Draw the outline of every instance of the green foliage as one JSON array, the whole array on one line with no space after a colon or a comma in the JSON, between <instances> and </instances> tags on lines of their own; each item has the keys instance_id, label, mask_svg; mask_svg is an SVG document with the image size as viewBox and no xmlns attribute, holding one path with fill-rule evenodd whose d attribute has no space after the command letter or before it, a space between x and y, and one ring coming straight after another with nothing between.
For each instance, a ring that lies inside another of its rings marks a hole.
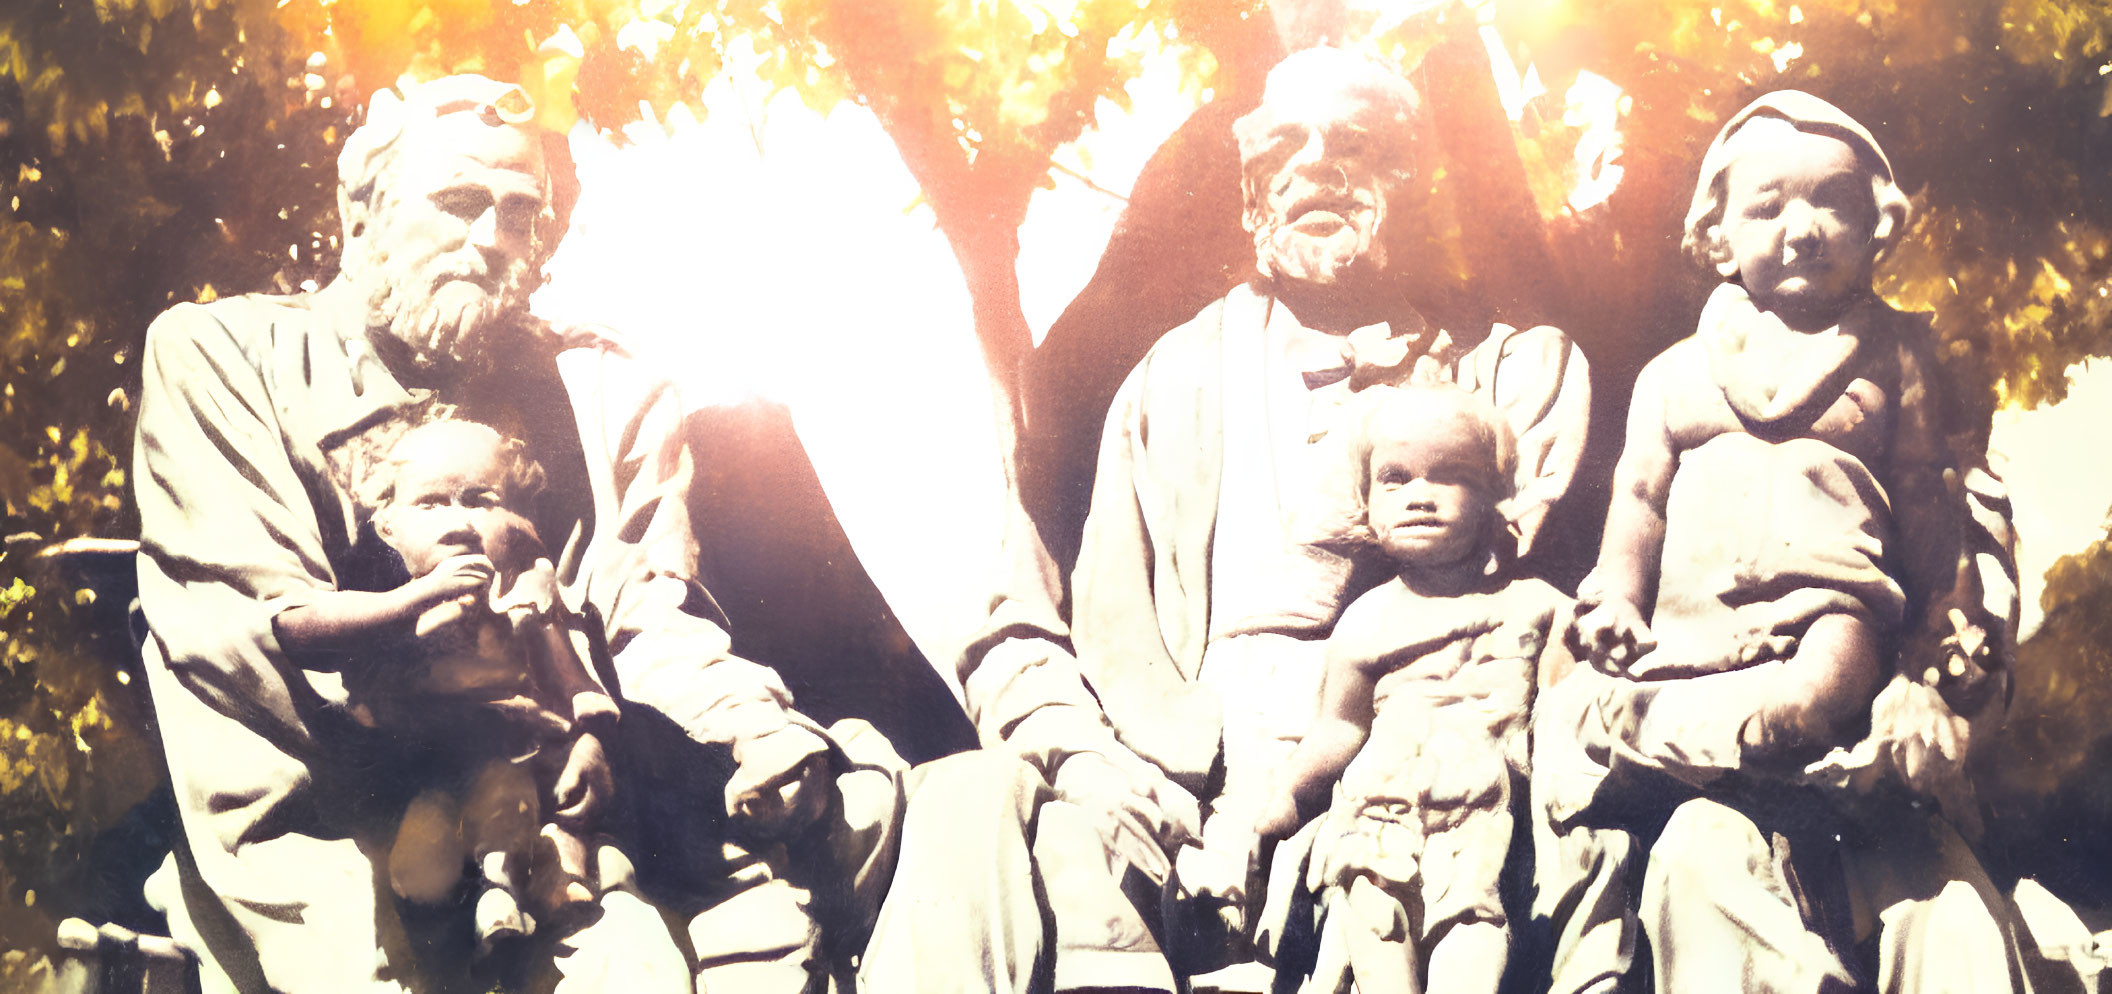
<instances>
[{"instance_id":1,"label":"green foliage","mask_svg":"<svg viewBox=\"0 0 2112 994\"><path fill-rule=\"evenodd\" d=\"M124 605L95 602L103 588L33 558L38 549L71 537L128 535L135 529L126 482L140 339L151 316L174 301L210 297L223 288L291 288L320 272L334 226L334 141L346 117L301 83L308 54L289 45L264 3L106 0L100 3L11 5L0 9L0 532L8 536L0 561L0 777L0 944L19 951L44 948L90 843L160 780L159 760L141 736L133 689L121 686L119 665L133 651L122 627ZM0 965L0 987L22 980L33 959L16 955Z\"/></svg>"},{"instance_id":2,"label":"green foliage","mask_svg":"<svg viewBox=\"0 0 2112 994\"><path fill-rule=\"evenodd\" d=\"M1898 307L1932 313L1956 409L1950 412L1954 446L1970 459L1984 449L1994 409L2056 402L2067 394L2066 370L2082 358L2112 354L2112 36L2112 3L2045 0L1723 0L1520 0L1495 4L1495 19L1559 95L1574 68L1589 69L1623 87L1626 178L1611 203L1615 235L1604 242L1577 236L1561 196L1578 182L1573 125L1521 128L1517 139L1550 254L1570 274L1563 323L1585 337L1600 330L1600 353L1636 363L1691 329L1701 289L1714 278L1678 255L1675 244L1705 146L1726 116L1768 89L1801 88L1840 104L1873 130L1915 205L1915 220L1877 272L1877 290ZM2008 726L1978 756L2005 844L2016 854L2079 845L2078 863L2112 861L2112 782L2096 760L2112 748L2102 717L2112 705L2112 660L2104 607L2112 601L2112 552L2094 546L2062 560L2046 577L2046 624L2020 651L2016 695ZM1625 308L1624 295L1685 281L1695 288L1656 312ZM2076 439L2078 457L2093 458L2089 440Z\"/></svg>"},{"instance_id":3,"label":"green foliage","mask_svg":"<svg viewBox=\"0 0 2112 994\"><path fill-rule=\"evenodd\" d=\"M29 949L44 940L50 896L96 832L152 785L158 769L133 726L115 660L130 651L105 604L85 603L77 578L33 567L32 553L64 538L132 535L126 478L140 339L149 320L172 302L261 289L289 292L332 271L337 239L333 186L336 148L365 94L399 79L475 69L529 87L548 126L612 129L683 106L702 114L702 88L732 65L823 110L854 101L877 113L920 182L976 294L978 326L1002 395L1028 338L1010 273L1029 196L1049 180L1050 156L1089 127L1100 99L1122 105L1150 47L1177 36L1188 88L1211 88L1238 54L1210 49L1211 28L1269 14L1257 0L509 0L98 0L0 5L0 535L0 870L0 945ZM1557 120L1505 133L1519 154L1516 176L1453 159L1433 183L1511 182L1571 298L1581 338L1593 321L1644 349L1662 346L1615 297L1698 277L1670 250L1702 148L1726 114L1767 88L1799 86L1856 109L1884 141L1920 212L1880 275L1880 289L1901 306L1934 310L1953 378L1964 386L1963 445L1980 445L1993 407L2059 400L2074 360L2112 354L2112 91L2112 5L2101 2L1938 0L1724 0L1504 0L1490 15L1558 92L1582 68L1621 85L1629 178L1613 203L1621 222L1604 243L1581 235L1564 197L1577 184L1579 129ZM2041 797L2079 770L2112 687L2097 606L2112 598L2102 549L2056 567L2046 633L2026 649L2009 757ZM1470 30L1476 11L1454 4L1446 22L1363 20L1383 55L1415 67L1443 33ZM1494 215L1443 203L1455 241ZM1461 272L1496 258L1453 247L1444 259Z\"/></svg>"},{"instance_id":4,"label":"green foliage","mask_svg":"<svg viewBox=\"0 0 2112 994\"><path fill-rule=\"evenodd\" d=\"M397 80L468 70L521 81L536 94L545 124L562 130L579 117L610 130L682 103L701 113L701 90L735 48L764 52L758 74L825 109L847 99L879 99L943 118L946 152L994 177L1001 162L1018 209L1047 172L1046 156L1086 124L1095 97L1124 99L1120 84L1135 72L1137 53L1108 43L1142 16L1136 3L1099 3L1061 13L1009 4L894 4L905 23L920 24L915 60L856 36L884 12L856 5L533 0L502 5L473 0L101 0L0 7L0 533L8 537L0 566L0 944L21 951L47 947L60 893L98 831L140 799L161 776L133 709L140 688L121 686L123 604L96 604L97 585L35 559L37 551L80 536L128 536L137 531L126 487L140 340L151 317L175 302L255 290L294 292L331 274L339 238L334 202L335 152L365 94ZM867 85L897 89L860 91L823 36L877 60ZM0 962L0 987L22 979L31 957Z\"/></svg>"},{"instance_id":5,"label":"green foliage","mask_svg":"<svg viewBox=\"0 0 2112 994\"><path fill-rule=\"evenodd\" d=\"M1984 444L1987 418L1996 404L2037 405L2064 397L2068 365L2111 349L2112 223L2105 166L2112 155L2112 97L2105 85L2112 5L2023 0L1992 4L1960 0L1729 0L1719 3L1619 0L1567 4L1530 1L1497 5L1518 37L1620 83L1634 102L1625 126L1630 157L1675 162L1660 176L1634 174L1628 196L1662 204L1654 223L1676 222L1691 189L1701 149L1724 118L1762 91L1780 88L1806 89L1850 109L1878 134L1919 211L1913 225L1879 272L1879 290L1900 307L1934 312L1953 378L1968 388L1970 447ZM1559 174L1575 132L1552 127L1522 139L1532 161L1554 163L1558 174L1533 176L1535 188L1566 190L1575 177ZM1560 213L1559 198L1542 193L1537 199L1550 217ZM1626 254L1651 253L1656 248L1629 244Z\"/></svg>"},{"instance_id":6,"label":"green foliage","mask_svg":"<svg viewBox=\"0 0 2112 994\"><path fill-rule=\"evenodd\" d=\"M2003 739L2003 757L1997 765L2013 773L1996 781L1996 790L2010 797L2044 796L2074 778L2086 755L2078 747L2103 736L2101 715L2112 712L2112 652L2112 613L2102 609L2112 597L2112 539L2061 558L2048 572L2046 593L2042 601L2046 618L2038 635L2022 648L2009 732ZM2087 771L2098 778L2107 771Z\"/></svg>"},{"instance_id":7,"label":"green foliage","mask_svg":"<svg viewBox=\"0 0 2112 994\"><path fill-rule=\"evenodd\" d=\"M2045 620L2038 633L2019 649L2016 684L2006 726L1973 758L1998 847L2016 873L2035 875L2059 891L2078 896L2082 905L2103 908L2112 888L2112 763L2112 739L2102 718L2112 707L2112 614L2112 540L2106 540L2062 558L2048 571L2044 598Z\"/></svg>"}]
</instances>

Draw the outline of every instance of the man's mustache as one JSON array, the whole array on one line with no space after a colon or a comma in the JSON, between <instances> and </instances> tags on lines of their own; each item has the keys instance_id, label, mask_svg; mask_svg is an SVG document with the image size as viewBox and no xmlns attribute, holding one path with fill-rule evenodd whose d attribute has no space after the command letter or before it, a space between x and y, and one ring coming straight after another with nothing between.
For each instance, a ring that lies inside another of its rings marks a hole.
<instances>
[{"instance_id":1,"label":"man's mustache","mask_svg":"<svg viewBox=\"0 0 2112 994\"><path fill-rule=\"evenodd\" d=\"M1369 191L1351 186L1344 182L1322 184L1303 179L1295 179L1287 187L1294 190L1301 185L1311 188L1295 199L1285 216L1285 221L1293 221L1315 211L1326 211L1346 218L1352 214L1368 210L1372 205L1372 198Z\"/></svg>"},{"instance_id":2,"label":"man's mustache","mask_svg":"<svg viewBox=\"0 0 2112 994\"><path fill-rule=\"evenodd\" d=\"M497 326L526 311L526 298L521 281L508 272L488 273L466 266L444 266L425 280L426 290L413 296L398 298L402 306L392 321L400 322L396 335L411 346L421 364L474 365L481 361Z\"/></svg>"},{"instance_id":3,"label":"man's mustache","mask_svg":"<svg viewBox=\"0 0 2112 994\"><path fill-rule=\"evenodd\" d=\"M437 290L448 283L458 281L471 283L488 292L495 292L500 289L501 275L484 266L451 265L438 268L431 276L428 286L429 291Z\"/></svg>"}]
</instances>

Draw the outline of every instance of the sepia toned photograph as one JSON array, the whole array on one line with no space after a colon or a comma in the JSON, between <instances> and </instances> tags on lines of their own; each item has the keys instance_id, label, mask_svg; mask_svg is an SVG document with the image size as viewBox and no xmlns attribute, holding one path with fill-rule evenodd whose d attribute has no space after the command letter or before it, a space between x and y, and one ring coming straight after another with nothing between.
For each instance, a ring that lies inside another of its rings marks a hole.
<instances>
[{"instance_id":1,"label":"sepia toned photograph","mask_svg":"<svg viewBox=\"0 0 2112 994\"><path fill-rule=\"evenodd\" d=\"M0 990L60 994L941 994L1142 991L1170 994L2096 994L2112 962L2112 4L2071 0L0 0Z\"/></svg>"}]
</instances>

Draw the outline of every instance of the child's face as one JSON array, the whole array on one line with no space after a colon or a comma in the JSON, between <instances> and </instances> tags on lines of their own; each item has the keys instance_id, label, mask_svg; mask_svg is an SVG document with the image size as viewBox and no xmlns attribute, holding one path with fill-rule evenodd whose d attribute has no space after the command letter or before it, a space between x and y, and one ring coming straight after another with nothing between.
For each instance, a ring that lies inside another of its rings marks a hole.
<instances>
[{"instance_id":1,"label":"child's face","mask_svg":"<svg viewBox=\"0 0 2112 994\"><path fill-rule=\"evenodd\" d=\"M504 505L504 484L508 465L498 435L479 425L442 422L427 426L401 440L393 457L400 461L394 499L376 518L377 532L403 558L412 575L423 575L449 557L467 554L487 554L502 570L513 557L517 535L532 534L525 520Z\"/></svg>"},{"instance_id":2,"label":"child's face","mask_svg":"<svg viewBox=\"0 0 2112 994\"><path fill-rule=\"evenodd\" d=\"M1490 506L1484 490L1488 456L1466 433L1455 426L1416 438L1386 438L1378 440L1371 453L1368 522L1384 551L1399 564L1430 568L1458 564L1479 549Z\"/></svg>"},{"instance_id":3,"label":"child's face","mask_svg":"<svg viewBox=\"0 0 2112 994\"><path fill-rule=\"evenodd\" d=\"M1784 121L1760 120L1741 129L1732 139L1744 146L1727 171L1724 232L1730 259L1755 305L1778 314L1795 326L1836 316L1838 308L1867 287L1878 213L1870 173L1849 144L1835 137L1798 130Z\"/></svg>"}]
</instances>

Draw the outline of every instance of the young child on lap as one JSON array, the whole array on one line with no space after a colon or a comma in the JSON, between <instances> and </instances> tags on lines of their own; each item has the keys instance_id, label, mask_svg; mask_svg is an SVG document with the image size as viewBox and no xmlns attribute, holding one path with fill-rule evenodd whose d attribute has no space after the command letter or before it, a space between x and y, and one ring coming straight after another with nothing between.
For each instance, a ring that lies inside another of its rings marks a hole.
<instances>
[{"instance_id":1,"label":"young child on lap","mask_svg":"<svg viewBox=\"0 0 2112 994\"><path fill-rule=\"evenodd\" d=\"M480 891L474 916L481 949L535 931L537 918L559 929L593 907L597 892L590 841L613 790L604 745L617 719L617 705L588 667L584 631L558 598L555 569L525 510L543 486L543 472L519 443L484 425L441 415L404 432L359 491L381 541L400 556L413 579L388 591L342 590L280 614L275 625L288 651L367 649L370 654L346 673L348 707L357 722L407 740L439 745L450 781L420 795L407 810L389 859L391 884L401 897L426 903L447 902L460 886L465 861L477 867Z\"/></svg>"},{"instance_id":2,"label":"young child on lap","mask_svg":"<svg viewBox=\"0 0 2112 994\"><path fill-rule=\"evenodd\" d=\"M1872 292L1873 262L1902 231L1908 208L1883 154L1865 129L1832 105L1802 92L1782 91L1761 98L1726 124L1705 161L1687 233L1687 249L1726 277L1705 306L1696 332L1655 358L1638 377L1598 566L1581 591L1574 649L1601 669L1643 683L1688 684L1724 705L1654 706L1621 736L1640 760L1699 786L1734 768L1789 773L1862 736L1895 656L1960 714L1974 713L1992 693L1990 635L2000 624L1982 606L1974 572L1961 564L1970 518L1944 477L1954 464L1937 421L1943 400L1926 318L1893 310ZM1715 678L1778 660L1782 666L1728 680Z\"/></svg>"},{"instance_id":3,"label":"young child on lap","mask_svg":"<svg viewBox=\"0 0 2112 994\"><path fill-rule=\"evenodd\" d=\"M1501 416L1473 395L1441 384L1369 390L1349 448L1359 470L1357 510L1339 522L1335 542L1375 546L1395 565L1395 575L1350 604L1327 641L1320 715L1272 791L1273 805L1255 826L1261 840L1298 836L1275 856L1263 929L1276 928L1297 889L1313 894L1323 921L1313 980L1319 990L1343 990L1350 975L1363 991L1495 991L1508 957L1509 923L1497 884L1511 844L1513 770L1523 773L1527 716L1536 670L1569 600L1545 582L1516 573L1501 504L1510 491L1513 444Z\"/></svg>"}]
</instances>

